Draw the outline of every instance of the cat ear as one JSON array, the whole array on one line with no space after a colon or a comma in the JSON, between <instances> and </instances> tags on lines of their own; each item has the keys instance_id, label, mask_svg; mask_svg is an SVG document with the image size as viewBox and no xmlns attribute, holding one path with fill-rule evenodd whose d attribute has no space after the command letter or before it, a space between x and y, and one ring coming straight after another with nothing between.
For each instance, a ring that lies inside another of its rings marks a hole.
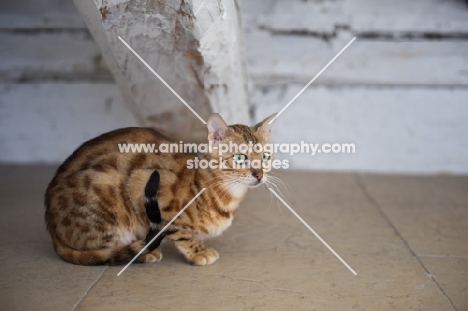
<instances>
[{"instance_id":1,"label":"cat ear","mask_svg":"<svg viewBox=\"0 0 468 311\"><path fill-rule=\"evenodd\" d=\"M271 137L271 131L273 124L269 124L269 122L275 118L277 114L276 112L254 126L255 131L265 138L265 140L269 141Z\"/></svg>"},{"instance_id":2,"label":"cat ear","mask_svg":"<svg viewBox=\"0 0 468 311\"><path fill-rule=\"evenodd\" d=\"M213 113L209 118L207 123L208 133L208 140L214 142L214 143L219 142L224 140L229 136L230 136L231 131L226 123L218 113Z\"/></svg>"}]
</instances>

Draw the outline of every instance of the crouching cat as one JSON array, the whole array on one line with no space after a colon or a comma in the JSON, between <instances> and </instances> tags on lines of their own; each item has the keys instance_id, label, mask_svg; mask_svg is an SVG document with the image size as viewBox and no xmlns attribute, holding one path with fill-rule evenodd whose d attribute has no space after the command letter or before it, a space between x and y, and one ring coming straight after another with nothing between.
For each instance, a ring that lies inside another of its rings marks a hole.
<instances>
[{"instance_id":1,"label":"crouching cat","mask_svg":"<svg viewBox=\"0 0 468 311\"><path fill-rule=\"evenodd\" d=\"M166 238L174 241L177 248L189 262L198 265L212 264L220 257L217 251L204 245L204 239L218 236L231 225L234 215L248 188L260 185L267 179L267 170L263 167L251 168L248 164L255 159L268 167L272 155L268 152L257 152L253 150L243 153L229 151L222 154L215 148L221 144L267 144L271 135L271 122L275 114L252 127L244 125L227 125L218 114L212 114L207 122L208 140L214 148L206 153L127 153L119 151L118 144L153 144L157 149L160 144L178 143L149 128L124 128L104 134L83 144L59 167L45 194L45 219L56 253L67 262L83 265L118 265L127 263L146 246L145 250L135 262L155 262L163 259L159 245L162 239ZM188 168L186 162L195 160L222 160L224 167ZM207 188L153 243L149 243L170 220L190 202L203 188Z\"/></svg>"}]
</instances>

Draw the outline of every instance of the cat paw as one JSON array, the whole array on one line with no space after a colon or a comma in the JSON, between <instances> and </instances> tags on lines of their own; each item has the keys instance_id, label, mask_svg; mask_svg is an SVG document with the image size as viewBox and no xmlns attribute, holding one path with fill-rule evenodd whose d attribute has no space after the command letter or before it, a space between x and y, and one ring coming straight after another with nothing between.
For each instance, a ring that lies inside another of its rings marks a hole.
<instances>
[{"instance_id":1,"label":"cat paw","mask_svg":"<svg viewBox=\"0 0 468 311\"><path fill-rule=\"evenodd\" d=\"M161 252L157 249L155 249L150 253L145 255L144 260L145 263L150 263L159 262L161 261L163 257Z\"/></svg>"},{"instance_id":2,"label":"cat paw","mask_svg":"<svg viewBox=\"0 0 468 311\"><path fill-rule=\"evenodd\" d=\"M156 257L156 261L158 262L162 260L163 256L161 251L159 250L161 249L155 249L149 253L153 255Z\"/></svg>"},{"instance_id":3,"label":"cat paw","mask_svg":"<svg viewBox=\"0 0 468 311\"><path fill-rule=\"evenodd\" d=\"M218 259L219 259L219 254L215 249L211 248L207 248L202 251L196 254L191 258L191 262L196 265L202 266L207 265L209 265L213 263Z\"/></svg>"}]
</instances>

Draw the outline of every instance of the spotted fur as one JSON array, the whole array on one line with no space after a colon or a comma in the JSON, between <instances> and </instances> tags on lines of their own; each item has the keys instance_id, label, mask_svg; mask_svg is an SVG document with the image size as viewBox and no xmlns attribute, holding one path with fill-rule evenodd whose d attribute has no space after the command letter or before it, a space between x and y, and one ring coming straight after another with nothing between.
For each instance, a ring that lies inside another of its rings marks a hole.
<instances>
[{"instance_id":1,"label":"spotted fur","mask_svg":"<svg viewBox=\"0 0 468 311\"><path fill-rule=\"evenodd\" d=\"M221 155L228 165L228 169L187 169L187 161L195 158L211 160L221 157L217 151L205 154L163 153L119 153L118 143L159 144L174 142L153 129L145 128L125 128L104 134L83 144L59 167L45 194L45 221L57 254L67 262L83 265L116 265L128 263L202 188L207 188L167 229L164 233L137 258L136 262L154 262L162 259L159 243L164 238L173 240L177 248L189 262L199 265L211 264L219 258L218 251L204 246L202 240L218 236L231 225L235 213L248 188L262 183L266 178L266 171L233 168L232 153ZM208 140L215 145L231 141L235 143L268 143L272 126L267 123L275 116L273 115L253 127L242 125L227 126L219 115L213 114L208 121ZM248 159L260 159L260 154L253 152L248 154ZM151 207L159 210L150 212Z\"/></svg>"}]
</instances>

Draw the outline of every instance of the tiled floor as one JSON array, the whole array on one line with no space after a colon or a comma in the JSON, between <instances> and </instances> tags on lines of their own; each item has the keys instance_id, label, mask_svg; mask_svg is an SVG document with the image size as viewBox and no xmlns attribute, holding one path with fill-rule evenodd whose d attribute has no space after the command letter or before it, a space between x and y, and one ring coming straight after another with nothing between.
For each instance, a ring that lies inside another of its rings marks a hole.
<instances>
[{"instance_id":1,"label":"tiled floor","mask_svg":"<svg viewBox=\"0 0 468 311\"><path fill-rule=\"evenodd\" d=\"M54 171L53 167L30 167L0 166L0 235L1 239L0 298L2 310L148 310L327 310L468 310L468 177L439 176L431 177L362 175L342 173L287 172L281 175L290 188L285 194L291 205L358 273L355 277L280 203L265 189L254 189L242 205L232 227L220 238L207 243L220 251L220 260L210 267L188 266L170 243L164 245L164 260L158 264L133 265L118 277L121 267L83 267L65 263L56 256L44 227L42 198L44 190Z\"/></svg>"}]
</instances>

